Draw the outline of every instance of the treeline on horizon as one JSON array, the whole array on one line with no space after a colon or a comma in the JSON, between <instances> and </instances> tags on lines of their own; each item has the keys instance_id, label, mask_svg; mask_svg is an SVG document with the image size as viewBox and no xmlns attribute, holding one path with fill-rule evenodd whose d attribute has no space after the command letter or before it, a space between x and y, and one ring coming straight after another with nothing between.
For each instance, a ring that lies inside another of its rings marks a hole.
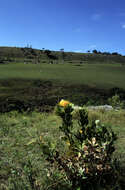
<instances>
[{"instance_id":1,"label":"treeline on horizon","mask_svg":"<svg viewBox=\"0 0 125 190\"><path fill-rule=\"evenodd\" d=\"M41 50L39 49L35 49L28 45L27 47L0 47L0 63L20 62L33 63L37 64L38 63L47 63L45 62L59 63L62 61L67 63L72 63L77 62L82 64L83 63L93 63L97 62L97 63L101 62L106 63L121 63L123 66L125 63L125 56L122 55L117 52L109 53L111 52L104 52L98 51L95 49L92 51L87 50L89 51L87 53L71 52L65 52L63 48L62 48L58 51L53 51L48 49L42 48Z\"/></svg>"}]
</instances>

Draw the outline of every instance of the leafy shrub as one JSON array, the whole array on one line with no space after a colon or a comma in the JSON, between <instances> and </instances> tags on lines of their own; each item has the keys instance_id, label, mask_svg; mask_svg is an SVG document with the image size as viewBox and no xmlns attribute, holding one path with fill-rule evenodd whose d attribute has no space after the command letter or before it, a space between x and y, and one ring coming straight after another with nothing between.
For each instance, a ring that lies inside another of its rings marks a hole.
<instances>
[{"instance_id":1,"label":"leafy shrub","mask_svg":"<svg viewBox=\"0 0 125 190\"><path fill-rule=\"evenodd\" d=\"M115 140L117 139L116 136L112 130L101 124L99 120L94 120L88 121L88 114L85 108L81 107L75 106L69 102L64 100L60 100L62 101L56 106L56 114L62 118L62 126L61 124L60 129L64 135L60 138L63 140L66 147L64 153L58 149L55 143L51 142L48 143L42 142L41 145L43 153L46 155L46 159L50 162L52 167L58 168L59 172L60 172L67 183L71 185L71 189L78 190L86 189L89 190L107 189L114 190L118 188L117 179L117 173L115 169L114 164L112 160L112 155L115 149L114 144ZM78 115L77 120L79 127L75 130L74 126L74 122L72 117L73 113L78 108Z\"/></svg>"},{"instance_id":2,"label":"leafy shrub","mask_svg":"<svg viewBox=\"0 0 125 190\"><path fill-rule=\"evenodd\" d=\"M123 101L121 101L119 95L115 94L117 95L115 95L108 99L109 104L112 105L113 108L124 108L124 106L125 106Z\"/></svg>"}]
</instances>

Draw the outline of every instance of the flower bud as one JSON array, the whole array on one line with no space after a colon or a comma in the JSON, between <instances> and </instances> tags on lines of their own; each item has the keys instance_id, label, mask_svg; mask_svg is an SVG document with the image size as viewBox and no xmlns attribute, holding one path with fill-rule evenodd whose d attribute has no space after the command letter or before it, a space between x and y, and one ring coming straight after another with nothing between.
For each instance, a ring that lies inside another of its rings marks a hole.
<instances>
[{"instance_id":1,"label":"flower bud","mask_svg":"<svg viewBox=\"0 0 125 190\"><path fill-rule=\"evenodd\" d=\"M96 120L95 123L97 127L100 123L100 120Z\"/></svg>"}]
</instances>

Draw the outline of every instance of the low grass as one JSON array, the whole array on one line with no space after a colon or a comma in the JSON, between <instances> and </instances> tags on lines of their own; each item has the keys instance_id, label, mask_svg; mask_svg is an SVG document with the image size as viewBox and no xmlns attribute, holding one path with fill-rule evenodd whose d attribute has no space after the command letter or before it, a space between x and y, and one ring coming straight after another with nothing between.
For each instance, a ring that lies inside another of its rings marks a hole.
<instances>
[{"instance_id":1,"label":"low grass","mask_svg":"<svg viewBox=\"0 0 125 190\"><path fill-rule=\"evenodd\" d=\"M98 110L98 111L94 112L96 111L90 111L89 114L90 118L93 118L98 119L107 126L110 127L112 127L113 131L115 131L118 136L118 138L116 146L117 147L116 150L115 154L119 155L123 155L124 159L125 157L125 145L124 147L125 139L125 111L121 110L122 111L113 111Z\"/></svg>"},{"instance_id":2,"label":"low grass","mask_svg":"<svg viewBox=\"0 0 125 190\"><path fill-rule=\"evenodd\" d=\"M69 188L61 184L61 179L59 182L59 172L58 174L55 167L55 171L52 171L52 175L47 177L48 172L47 169L49 166L45 160L40 147L40 140L43 139L46 141L58 141L58 146L63 152L64 148L60 141L60 136L62 135L59 130L59 127L62 121L53 113L50 114L44 113L33 112L29 114L25 113L11 112L9 113L1 114L0 117L0 189L11 190L23 189L31 190L29 189L42 190L46 190L59 189L54 187L58 184L61 190L63 189L67 190ZM103 110L98 111L89 111L89 119L100 119L102 123L106 125L107 127L111 127L117 133L118 137L116 144L116 150L114 156L118 158L122 157L121 161L124 166L125 162L125 111L110 111L106 112Z\"/></svg>"},{"instance_id":3,"label":"low grass","mask_svg":"<svg viewBox=\"0 0 125 190\"><path fill-rule=\"evenodd\" d=\"M125 86L123 82L125 79L125 74L124 76L125 71L125 67L123 67L119 64L86 64L78 65L78 66L74 64L52 64L54 65L46 64L24 64L22 63L14 64L10 63L12 64L0 65L0 80L5 79L3 80L10 79L8 80L15 79L20 79L45 80L53 81L62 84L70 84L68 85L77 84L82 84L98 88L111 88L115 86L115 87L124 88L125 90Z\"/></svg>"},{"instance_id":4,"label":"low grass","mask_svg":"<svg viewBox=\"0 0 125 190\"><path fill-rule=\"evenodd\" d=\"M42 107L43 109L40 111L50 110L56 103L56 102L62 98L68 99L79 105L82 105L88 102L91 104L102 104L106 103L108 98L115 94L116 92L110 93L110 89L115 88L115 87L125 89L124 80L125 82L125 77L124 73L125 71L125 67L123 67L119 64L70 64L33 64L13 63L9 63L11 64L0 65L0 112L9 111L15 109L19 109L21 102L23 110L25 110L29 107L34 108Z\"/></svg>"}]
</instances>

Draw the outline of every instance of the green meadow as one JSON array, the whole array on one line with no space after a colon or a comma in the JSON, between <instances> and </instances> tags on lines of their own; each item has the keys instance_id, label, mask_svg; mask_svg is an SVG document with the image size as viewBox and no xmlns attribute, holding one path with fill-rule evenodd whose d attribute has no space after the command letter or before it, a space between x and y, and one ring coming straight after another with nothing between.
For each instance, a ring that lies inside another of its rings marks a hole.
<instances>
[{"instance_id":1,"label":"green meadow","mask_svg":"<svg viewBox=\"0 0 125 190\"><path fill-rule=\"evenodd\" d=\"M42 111L50 111L59 100L63 98L68 99L79 105L90 104L103 104L107 103L108 98L112 96L116 93L115 89L121 89L122 97L124 98L124 94L125 87L124 83L125 79L125 67L118 64L83 64L75 63L71 64L67 63L63 64L46 64L48 63L40 64L36 64L12 63L7 64L1 64L0 67L0 108L1 112L10 111L14 109L16 110L21 109L25 110L29 109L34 110L35 107ZM21 108L20 103L22 106Z\"/></svg>"},{"instance_id":2,"label":"green meadow","mask_svg":"<svg viewBox=\"0 0 125 190\"><path fill-rule=\"evenodd\" d=\"M125 67L123 65L123 67L119 64L80 64L31 64L17 63L11 64L13 63L10 64L0 65L0 80L5 79L3 80L10 79L8 80L15 79L30 79L37 80L35 79L43 80L47 80L63 84L82 84L99 88L110 88L114 87L125 88L124 82L122 81L125 81L125 74L124 76L125 71Z\"/></svg>"}]
</instances>

